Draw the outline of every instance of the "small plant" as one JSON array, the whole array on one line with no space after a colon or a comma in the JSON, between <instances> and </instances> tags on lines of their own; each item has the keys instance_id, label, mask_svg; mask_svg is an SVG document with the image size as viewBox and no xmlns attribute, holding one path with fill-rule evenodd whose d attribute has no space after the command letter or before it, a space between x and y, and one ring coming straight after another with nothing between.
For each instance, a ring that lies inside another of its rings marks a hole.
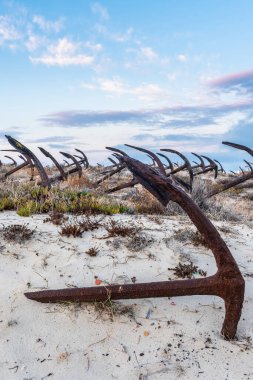
<instances>
[{"instance_id":1,"label":"small plant","mask_svg":"<svg viewBox=\"0 0 253 380\"><path fill-rule=\"evenodd\" d=\"M68 216L67 218L62 212L53 211L52 213L49 213L49 217L48 217L44 220L44 224L46 222L50 222L57 226L62 224L68 220Z\"/></svg>"},{"instance_id":2,"label":"small plant","mask_svg":"<svg viewBox=\"0 0 253 380\"><path fill-rule=\"evenodd\" d=\"M77 186L72 187L71 189L67 188L62 189L56 186L49 189L29 184L23 184L14 185L10 188L0 188L0 211L7 210L14 210L21 216L29 216L36 213L45 213L54 212L80 214L102 214L111 215L119 213L131 213L131 209L126 206L116 203L112 203L112 199L103 195L88 191L79 191Z\"/></svg>"},{"instance_id":3,"label":"small plant","mask_svg":"<svg viewBox=\"0 0 253 380\"><path fill-rule=\"evenodd\" d=\"M103 219L97 220L99 219L91 219L90 216L83 216L83 217L79 222L76 218L72 223L67 223L63 224L61 229L60 234L66 236L81 237L83 233L84 232L89 231L93 231L94 229L98 229L101 225L101 220Z\"/></svg>"},{"instance_id":4,"label":"small plant","mask_svg":"<svg viewBox=\"0 0 253 380\"><path fill-rule=\"evenodd\" d=\"M204 246L208 248L208 246L205 239L198 231L194 231L188 228L183 228L185 229L180 229L175 232L173 236L174 239L179 241L182 242L190 241L194 246Z\"/></svg>"},{"instance_id":5,"label":"small plant","mask_svg":"<svg viewBox=\"0 0 253 380\"><path fill-rule=\"evenodd\" d=\"M168 270L172 270L177 277L180 278L186 278L190 279L193 278L196 273L202 276L206 277L207 273L207 272L200 269L195 264L194 266L192 262L189 262L189 264L184 264L180 263L174 268L168 268Z\"/></svg>"},{"instance_id":6,"label":"small plant","mask_svg":"<svg viewBox=\"0 0 253 380\"><path fill-rule=\"evenodd\" d=\"M110 321L112 321L113 322L116 316L126 315L127 316L134 319L135 320L134 308L133 305L123 305L119 302L112 301L109 297L106 301L102 302L97 302L94 304L95 310L99 315L102 319L105 316L109 317Z\"/></svg>"},{"instance_id":7,"label":"small plant","mask_svg":"<svg viewBox=\"0 0 253 380\"><path fill-rule=\"evenodd\" d=\"M86 215L87 216L83 216L83 217L78 223L83 230L84 231L92 231L101 227L101 222L103 219L104 218L98 219L94 219L96 218L91 219L90 216Z\"/></svg>"},{"instance_id":8,"label":"small plant","mask_svg":"<svg viewBox=\"0 0 253 380\"><path fill-rule=\"evenodd\" d=\"M126 246L129 250L134 252L139 251L145 248L150 245L154 242L154 238L151 236L146 235L148 234L135 234L126 245Z\"/></svg>"},{"instance_id":9,"label":"small plant","mask_svg":"<svg viewBox=\"0 0 253 380\"><path fill-rule=\"evenodd\" d=\"M204 181L204 180L200 178L195 178L197 179L194 179L191 197L194 201L202 210L206 210L208 206L207 207L206 200L206 196L208 192L208 183ZM212 185L210 184L209 184L210 186Z\"/></svg>"},{"instance_id":10,"label":"small plant","mask_svg":"<svg viewBox=\"0 0 253 380\"><path fill-rule=\"evenodd\" d=\"M196 231L192 237L192 244L195 246L200 246L200 245L205 247L209 248L209 247L204 237L197 231Z\"/></svg>"},{"instance_id":11,"label":"small plant","mask_svg":"<svg viewBox=\"0 0 253 380\"><path fill-rule=\"evenodd\" d=\"M17 214L20 216L24 217L28 217L31 216L32 213L30 208L26 206L24 206L20 207L17 211Z\"/></svg>"},{"instance_id":12,"label":"small plant","mask_svg":"<svg viewBox=\"0 0 253 380\"><path fill-rule=\"evenodd\" d=\"M29 240L32 236L34 232L34 230L32 230L25 225L21 225L15 224L16 225L12 225L4 227L3 228L3 235L6 240L12 241L16 241L21 242L27 240Z\"/></svg>"},{"instance_id":13,"label":"small plant","mask_svg":"<svg viewBox=\"0 0 253 380\"><path fill-rule=\"evenodd\" d=\"M7 196L0 199L0 211L7 210L12 210L14 206L12 199L11 199Z\"/></svg>"},{"instance_id":14,"label":"small plant","mask_svg":"<svg viewBox=\"0 0 253 380\"><path fill-rule=\"evenodd\" d=\"M70 237L70 236L77 237L82 237L83 229L78 223L67 223L63 224L60 231L60 235Z\"/></svg>"},{"instance_id":15,"label":"small plant","mask_svg":"<svg viewBox=\"0 0 253 380\"><path fill-rule=\"evenodd\" d=\"M130 236L132 236L136 234L140 231L140 228L136 227L137 226L123 224L122 222L111 220L107 226L105 226L105 228L109 234L108 237L119 236L125 237Z\"/></svg>"},{"instance_id":16,"label":"small plant","mask_svg":"<svg viewBox=\"0 0 253 380\"><path fill-rule=\"evenodd\" d=\"M95 245L94 247L90 247L87 251L84 252L90 256L93 256L91 257L97 256L98 252L99 254L99 250Z\"/></svg>"}]
</instances>

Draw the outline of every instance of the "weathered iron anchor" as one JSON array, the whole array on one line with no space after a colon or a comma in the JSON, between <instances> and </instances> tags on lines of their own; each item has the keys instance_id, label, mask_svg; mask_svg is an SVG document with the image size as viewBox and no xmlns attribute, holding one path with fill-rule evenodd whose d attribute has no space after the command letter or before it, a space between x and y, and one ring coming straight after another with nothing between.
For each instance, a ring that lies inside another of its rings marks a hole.
<instances>
[{"instance_id":1,"label":"weathered iron anchor","mask_svg":"<svg viewBox=\"0 0 253 380\"><path fill-rule=\"evenodd\" d=\"M225 317L221 333L225 339L233 339L236 334L237 327L241 314L243 303L245 282L235 261L227 246L214 226L208 218L186 193L175 182L171 177L167 177L157 170L129 157L123 152L118 157L122 164L126 165L136 179L161 202L165 206L171 201L178 203L187 214L195 226L205 239L215 258L218 269L216 274L205 278L133 284L117 285L112 285L97 287L90 287L30 292L25 293L25 296L30 299L45 303L67 301L90 302L111 300L162 297L170 297L192 295L214 295L222 298L225 303ZM116 153L121 153L118 149Z\"/></svg>"}]
</instances>

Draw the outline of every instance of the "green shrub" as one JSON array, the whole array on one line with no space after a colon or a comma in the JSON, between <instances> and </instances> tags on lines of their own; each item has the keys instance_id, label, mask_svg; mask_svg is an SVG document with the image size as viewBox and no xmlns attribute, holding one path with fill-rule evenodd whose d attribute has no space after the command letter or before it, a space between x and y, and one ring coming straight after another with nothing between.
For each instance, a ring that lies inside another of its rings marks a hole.
<instances>
[{"instance_id":1,"label":"green shrub","mask_svg":"<svg viewBox=\"0 0 253 380\"><path fill-rule=\"evenodd\" d=\"M62 189L55 187L49 189L28 184L23 184L7 190L0 190L0 211L7 210L15 210L21 216L29 216L35 213L44 213L55 212L79 214L104 214L111 215L119 213L132 213L133 211L122 204L112 203L111 198L87 192L87 191L79 192L69 189Z\"/></svg>"}]
</instances>

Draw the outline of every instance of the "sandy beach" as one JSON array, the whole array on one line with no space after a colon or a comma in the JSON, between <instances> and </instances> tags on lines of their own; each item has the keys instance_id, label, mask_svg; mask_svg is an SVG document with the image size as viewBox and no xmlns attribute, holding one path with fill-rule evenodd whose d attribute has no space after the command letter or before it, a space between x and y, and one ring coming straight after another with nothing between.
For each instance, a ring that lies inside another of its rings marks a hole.
<instances>
[{"instance_id":1,"label":"sandy beach","mask_svg":"<svg viewBox=\"0 0 253 380\"><path fill-rule=\"evenodd\" d=\"M253 330L253 291L252 236L250 223L214 222L237 261L246 281L246 293L242 316L238 329L238 340L226 342L220 334L224 316L224 303L217 297L202 296L118 301L111 304L43 304L28 300L24 295L24 291L70 287L93 286L98 282L102 286L107 284L158 281L176 278L172 270L167 270L182 262L191 261L209 275L216 272L214 257L206 247L193 245L191 241L180 241L181 232L195 230L186 217L131 215L106 216L102 223L112 219L133 224L141 228L147 242L146 247L139 249L129 243L129 237L105 238L105 229L88 232L77 238L60 236L58 227L49 222L45 223L46 215L34 215L28 218L20 217L14 212L1 212L0 223L6 225L25 224L34 231L32 238L24 242L9 242L1 237L1 274L0 278L1 298L0 316L1 342L1 379L7 380L44 379L127 379L221 379L236 380L253 378L252 348ZM85 252L94 245L100 252L93 258Z\"/></svg>"}]
</instances>

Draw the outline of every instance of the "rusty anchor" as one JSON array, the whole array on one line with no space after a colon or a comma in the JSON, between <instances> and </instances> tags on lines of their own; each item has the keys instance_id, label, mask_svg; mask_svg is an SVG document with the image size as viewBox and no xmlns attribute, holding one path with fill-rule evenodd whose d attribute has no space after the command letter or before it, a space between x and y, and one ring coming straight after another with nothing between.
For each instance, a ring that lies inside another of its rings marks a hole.
<instances>
[{"instance_id":1,"label":"rusty anchor","mask_svg":"<svg viewBox=\"0 0 253 380\"><path fill-rule=\"evenodd\" d=\"M128 156L123 152L117 150L119 161L132 172L134 178L156 197L165 206L171 201L175 202L181 206L188 215L190 219L205 239L209 247L212 251L218 268L216 274L205 278L133 284L117 285L107 285L99 287L90 287L29 292L24 295L29 299L45 303L67 301L90 302L111 300L147 298L156 297L171 297L193 295L214 295L222 298L225 303L225 317L221 333L225 339L233 339L236 334L237 327L241 314L243 304L245 283L237 264L227 246L214 226L208 218L186 193L186 192L179 187L172 177L167 177L159 171Z\"/></svg>"}]
</instances>

